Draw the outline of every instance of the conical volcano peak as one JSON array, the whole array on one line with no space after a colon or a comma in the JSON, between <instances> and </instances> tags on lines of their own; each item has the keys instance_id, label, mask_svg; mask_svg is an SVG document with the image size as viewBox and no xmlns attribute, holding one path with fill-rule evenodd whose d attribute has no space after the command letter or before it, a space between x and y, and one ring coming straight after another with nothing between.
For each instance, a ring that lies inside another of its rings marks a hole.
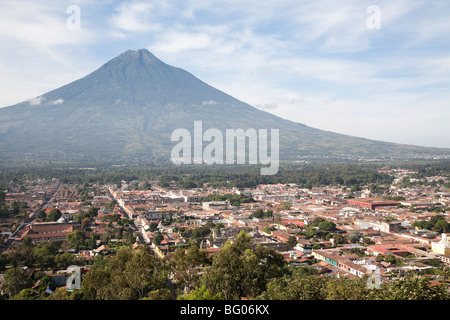
<instances>
[{"instance_id":1,"label":"conical volcano peak","mask_svg":"<svg viewBox=\"0 0 450 320\"><path fill-rule=\"evenodd\" d=\"M162 62L159 59L146 49L140 49L138 50L128 50L119 56L119 57L128 58L135 58L139 59L140 58L144 58L150 60L154 60Z\"/></svg>"},{"instance_id":2,"label":"conical volcano peak","mask_svg":"<svg viewBox=\"0 0 450 320\"><path fill-rule=\"evenodd\" d=\"M155 64L166 65L150 52L146 49L140 49L138 50L129 50L121 54L115 58L109 61L110 62L105 65L108 65L112 63L131 63L136 62L142 64Z\"/></svg>"}]
</instances>

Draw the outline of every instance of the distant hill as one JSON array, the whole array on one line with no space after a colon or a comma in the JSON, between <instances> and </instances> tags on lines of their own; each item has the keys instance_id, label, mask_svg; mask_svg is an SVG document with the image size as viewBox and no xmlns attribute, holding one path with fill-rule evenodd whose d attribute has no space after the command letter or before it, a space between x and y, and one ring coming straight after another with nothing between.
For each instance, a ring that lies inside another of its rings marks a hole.
<instances>
[{"instance_id":1,"label":"distant hill","mask_svg":"<svg viewBox=\"0 0 450 320\"><path fill-rule=\"evenodd\" d=\"M202 121L204 130L208 128L227 129L280 129L280 160L297 160L305 157L356 158L385 158L426 157L450 154L450 149L427 148L376 141L328 132L283 119L242 102L200 80L185 70L165 64L148 51L144 49L135 51L130 50L111 60L87 76L28 101L0 109L0 158L7 159L34 158L39 159L94 160L112 160L123 161L136 159L169 161L170 152L176 143L170 140L171 133L177 128L185 128L192 131L194 121Z\"/></svg>"}]
</instances>

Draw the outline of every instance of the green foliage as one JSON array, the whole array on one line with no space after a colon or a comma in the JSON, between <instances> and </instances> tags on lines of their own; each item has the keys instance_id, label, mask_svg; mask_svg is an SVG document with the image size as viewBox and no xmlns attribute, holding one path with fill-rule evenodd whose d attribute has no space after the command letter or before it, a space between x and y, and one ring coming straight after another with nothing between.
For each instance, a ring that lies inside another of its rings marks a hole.
<instances>
[{"instance_id":1,"label":"green foliage","mask_svg":"<svg viewBox=\"0 0 450 320\"><path fill-rule=\"evenodd\" d=\"M105 207L106 210L113 210L116 204L116 201L115 200L111 201L112 202L106 204Z\"/></svg>"},{"instance_id":2,"label":"green foliage","mask_svg":"<svg viewBox=\"0 0 450 320\"><path fill-rule=\"evenodd\" d=\"M433 231L440 233L446 233L450 232L450 225L447 221L442 219L436 222L433 228Z\"/></svg>"},{"instance_id":3,"label":"green foliage","mask_svg":"<svg viewBox=\"0 0 450 320\"><path fill-rule=\"evenodd\" d=\"M47 215L45 219L45 221L49 222L53 222L58 220L62 215L61 211L58 209L52 209Z\"/></svg>"},{"instance_id":4,"label":"green foliage","mask_svg":"<svg viewBox=\"0 0 450 320\"><path fill-rule=\"evenodd\" d=\"M75 230L67 236L67 240L68 242L71 246L73 248L78 252L80 249L84 249L86 246L86 242L87 238L84 232L80 230Z\"/></svg>"},{"instance_id":5,"label":"green foliage","mask_svg":"<svg viewBox=\"0 0 450 320\"><path fill-rule=\"evenodd\" d=\"M385 284L383 284L381 289L375 291L373 299L388 300L443 300L449 299L449 295L444 285L431 286L431 285L427 277L415 275L396 278Z\"/></svg>"},{"instance_id":6,"label":"green foliage","mask_svg":"<svg viewBox=\"0 0 450 320\"><path fill-rule=\"evenodd\" d=\"M367 285L367 277L359 278L349 278L345 277L341 278L328 278L315 275L301 274L294 274L291 276L285 276L281 278L276 278L269 282L266 291L258 298L272 300L447 300L449 296L444 285L432 286L427 277L415 275L397 278L385 284L382 284L380 289L370 289Z\"/></svg>"},{"instance_id":7,"label":"green foliage","mask_svg":"<svg viewBox=\"0 0 450 320\"><path fill-rule=\"evenodd\" d=\"M292 203L288 201L289 202L283 202L281 203L283 211L284 210L290 210L292 206Z\"/></svg>"},{"instance_id":8,"label":"green foliage","mask_svg":"<svg viewBox=\"0 0 450 320\"><path fill-rule=\"evenodd\" d=\"M283 256L274 250L261 246L251 249L251 238L245 232L241 232L237 238L232 243L228 242L213 258L212 265L207 270L203 278L202 284L213 294L222 293L225 299L238 299L241 297L254 297L265 291L267 283L270 279L278 277L282 275L284 268L284 261Z\"/></svg>"},{"instance_id":9,"label":"green foliage","mask_svg":"<svg viewBox=\"0 0 450 320\"><path fill-rule=\"evenodd\" d=\"M336 224L330 221L323 221L318 224L319 229L326 231L332 231L336 230Z\"/></svg>"},{"instance_id":10,"label":"green foliage","mask_svg":"<svg viewBox=\"0 0 450 320\"><path fill-rule=\"evenodd\" d=\"M251 197L253 196L247 196L242 193L240 194L224 194L226 195L218 194L211 194L201 200L201 202L222 201L228 201L234 206L240 206L241 203L251 203L256 201Z\"/></svg>"},{"instance_id":11,"label":"green foliage","mask_svg":"<svg viewBox=\"0 0 450 320\"><path fill-rule=\"evenodd\" d=\"M173 296L169 289L165 288L160 289L154 290L149 292L147 296L142 299L144 300L173 300Z\"/></svg>"},{"instance_id":12,"label":"green foliage","mask_svg":"<svg viewBox=\"0 0 450 320\"><path fill-rule=\"evenodd\" d=\"M39 295L36 291L27 288L22 290L17 294L12 297L11 300L38 300L40 296Z\"/></svg>"},{"instance_id":13,"label":"green foliage","mask_svg":"<svg viewBox=\"0 0 450 320\"><path fill-rule=\"evenodd\" d=\"M209 234L210 236L211 230L206 226L202 226L192 229L185 229L181 231L181 235L185 238L192 239L201 239L207 237Z\"/></svg>"},{"instance_id":14,"label":"green foliage","mask_svg":"<svg viewBox=\"0 0 450 320\"><path fill-rule=\"evenodd\" d=\"M176 300L224 300L222 293L218 293L214 295L207 289L205 285L204 285L199 288L191 291L190 293L186 294L179 295Z\"/></svg>"},{"instance_id":15,"label":"green foliage","mask_svg":"<svg viewBox=\"0 0 450 320\"><path fill-rule=\"evenodd\" d=\"M58 243L54 242L47 242L35 247L34 248L34 254L36 265L42 268L50 268L56 265L55 262L55 256L58 252L60 246Z\"/></svg>"},{"instance_id":16,"label":"green foliage","mask_svg":"<svg viewBox=\"0 0 450 320\"><path fill-rule=\"evenodd\" d=\"M98 214L98 212L100 208L96 207L91 207L85 212L83 212L79 214L75 217L75 220L80 223L84 220L82 219L88 218L92 221Z\"/></svg>"},{"instance_id":17,"label":"green foliage","mask_svg":"<svg viewBox=\"0 0 450 320\"><path fill-rule=\"evenodd\" d=\"M292 247L295 247L297 245L297 241L295 237L293 236L289 236L288 240L288 244Z\"/></svg>"},{"instance_id":18,"label":"green foliage","mask_svg":"<svg viewBox=\"0 0 450 320\"><path fill-rule=\"evenodd\" d=\"M198 287L201 276L198 272L198 268L202 268L212 264L206 253L207 252L199 250L197 245L193 244L187 248L185 247L179 248L174 252L174 256L173 269L175 273L175 276L179 285L178 291L182 291L186 285L193 288Z\"/></svg>"},{"instance_id":19,"label":"green foliage","mask_svg":"<svg viewBox=\"0 0 450 320\"><path fill-rule=\"evenodd\" d=\"M392 254L388 254L388 255L384 257L384 261L385 261L394 265L400 266L404 264L404 261L400 258Z\"/></svg>"},{"instance_id":20,"label":"green foliage","mask_svg":"<svg viewBox=\"0 0 450 320\"><path fill-rule=\"evenodd\" d=\"M14 200L9 206L7 205L2 201L0 201L0 219L17 217L18 218L24 217L24 214L20 212L22 211L20 210L27 208L28 204L25 202L18 201Z\"/></svg>"},{"instance_id":21,"label":"green foliage","mask_svg":"<svg viewBox=\"0 0 450 320\"><path fill-rule=\"evenodd\" d=\"M2 286L10 295L15 295L24 289L31 287L32 283L32 279L27 275L26 271L20 268L11 268L6 271L4 278L4 282Z\"/></svg>"},{"instance_id":22,"label":"green foliage","mask_svg":"<svg viewBox=\"0 0 450 320\"><path fill-rule=\"evenodd\" d=\"M362 233L356 230L355 230L351 232L349 236L349 240L353 243L357 243L360 239L362 237Z\"/></svg>"},{"instance_id":23,"label":"green foliage","mask_svg":"<svg viewBox=\"0 0 450 320\"><path fill-rule=\"evenodd\" d=\"M149 227L149 231L152 232L156 231L157 229L158 224L153 222L151 223L150 223Z\"/></svg>"},{"instance_id":24,"label":"green foliage","mask_svg":"<svg viewBox=\"0 0 450 320\"><path fill-rule=\"evenodd\" d=\"M54 282L49 275L44 275L40 280L39 282L38 291L39 292L42 294L46 291L47 287L51 290L53 291L57 288L56 287Z\"/></svg>"},{"instance_id":25,"label":"green foliage","mask_svg":"<svg viewBox=\"0 0 450 320\"><path fill-rule=\"evenodd\" d=\"M337 233L336 233L332 235L335 244L346 244L347 242L347 238L341 234Z\"/></svg>"},{"instance_id":26,"label":"green foliage","mask_svg":"<svg viewBox=\"0 0 450 320\"><path fill-rule=\"evenodd\" d=\"M153 255L147 250L143 250L134 252L127 248L118 251L116 256L110 259L105 267L92 268L83 276L82 287L83 299L92 300L133 300L147 298L151 292L153 298L155 290L167 289L166 285L168 272L168 266L164 265L164 261Z\"/></svg>"},{"instance_id":27,"label":"green foliage","mask_svg":"<svg viewBox=\"0 0 450 320\"><path fill-rule=\"evenodd\" d=\"M318 227L320 223L328 221L323 218L319 217L316 218L311 222L312 227L313 226L314 226Z\"/></svg>"},{"instance_id":28,"label":"green foliage","mask_svg":"<svg viewBox=\"0 0 450 320\"><path fill-rule=\"evenodd\" d=\"M72 254L68 252L64 252L66 253L58 254L55 257L55 263L58 268L63 269L68 269L66 268L75 263L75 256Z\"/></svg>"},{"instance_id":29,"label":"green foliage","mask_svg":"<svg viewBox=\"0 0 450 320\"><path fill-rule=\"evenodd\" d=\"M159 232L155 232L153 238L153 242L157 245L159 245L164 238L162 234Z\"/></svg>"},{"instance_id":30,"label":"green foliage","mask_svg":"<svg viewBox=\"0 0 450 320\"><path fill-rule=\"evenodd\" d=\"M269 300L325 300L327 293L327 278L322 277L315 275L311 275L307 276L298 274L299 275L288 276L288 275L281 277L272 279L267 285L267 290L262 293L259 297L260 299Z\"/></svg>"},{"instance_id":31,"label":"green foliage","mask_svg":"<svg viewBox=\"0 0 450 320\"><path fill-rule=\"evenodd\" d=\"M273 216L273 212L272 210L268 210L264 211L262 209L258 208L250 215L250 218L258 218L263 219L272 218Z\"/></svg>"},{"instance_id":32,"label":"green foliage","mask_svg":"<svg viewBox=\"0 0 450 320\"><path fill-rule=\"evenodd\" d=\"M436 215L436 216L431 217L429 221L425 220L422 220L411 223L413 227L420 229L432 230L436 232L442 233L446 233L450 232L450 224L445 220L445 216L440 215Z\"/></svg>"},{"instance_id":33,"label":"green foliage","mask_svg":"<svg viewBox=\"0 0 450 320\"><path fill-rule=\"evenodd\" d=\"M56 176L60 178L62 183L82 184L87 183L112 184L119 185L121 180L130 181L134 180L147 181L160 181L159 185L168 186L172 183L179 187L186 183L192 182L197 186L202 186L207 183L214 187L223 187L252 188L260 184L295 183L302 188L309 188L316 186L334 185L339 184L344 186L365 185L372 184L381 185L393 182L393 177L387 174L379 173L380 166L373 164L310 164L306 165L282 164L277 174L270 176L261 176L258 166L176 166L166 166L116 167L112 168L108 162L102 163L75 163L60 164L57 169L50 166L19 167L9 170L0 171L0 183L7 183L12 180L17 180L17 177L26 175L32 178L50 179ZM242 195L241 199L236 198L241 203L252 201L249 197ZM80 194L87 199L89 190L80 190ZM95 166L96 170L83 169L90 165Z\"/></svg>"}]
</instances>

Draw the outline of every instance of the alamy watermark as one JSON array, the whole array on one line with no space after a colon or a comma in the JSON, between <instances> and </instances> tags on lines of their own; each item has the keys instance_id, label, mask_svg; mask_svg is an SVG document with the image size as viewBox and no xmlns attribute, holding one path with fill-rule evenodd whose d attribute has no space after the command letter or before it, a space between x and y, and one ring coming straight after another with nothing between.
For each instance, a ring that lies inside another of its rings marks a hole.
<instances>
[{"instance_id":1,"label":"alamy watermark","mask_svg":"<svg viewBox=\"0 0 450 320\"><path fill-rule=\"evenodd\" d=\"M77 29L81 29L81 10L79 6L77 5L69 5L66 10L66 13L71 15L66 19L66 24L67 28L72 30Z\"/></svg>"},{"instance_id":2,"label":"alamy watermark","mask_svg":"<svg viewBox=\"0 0 450 320\"><path fill-rule=\"evenodd\" d=\"M261 168L261 175L274 175L278 172L279 166L279 129L270 129L270 151L268 140L269 137L267 129L248 129L244 131L243 129L225 129L225 140L221 130L215 128L211 128L203 132L203 125L202 121L194 121L194 127L193 138L189 130L181 128L174 130L171 136L171 141L178 141L179 143L173 147L171 154L171 161L176 164L260 164L270 166ZM210 142L204 149L203 142Z\"/></svg>"},{"instance_id":3,"label":"alamy watermark","mask_svg":"<svg viewBox=\"0 0 450 320\"><path fill-rule=\"evenodd\" d=\"M381 282L382 284L381 278L380 269L377 267L375 271L368 277L366 284L368 289L380 289L381 287Z\"/></svg>"},{"instance_id":4,"label":"alamy watermark","mask_svg":"<svg viewBox=\"0 0 450 320\"><path fill-rule=\"evenodd\" d=\"M72 265L67 268L67 272L75 272L67 279L66 284L66 286L69 291L71 291L75 289L81 289L81 271L80 267L73 265Z\"/></svg>"},{"instance_id":5,"label":"alamy watermark","mask_svg":"<svg viewBox=\"0 0 450 320\"><path fill-rule=\"evenodd\" d=\"M381 10L379 6L377 5L371 5L367 7L367 13L370 14L366 21L367 28L372 30L377 29L381 29Z\"/></svg>"}]
</instances>

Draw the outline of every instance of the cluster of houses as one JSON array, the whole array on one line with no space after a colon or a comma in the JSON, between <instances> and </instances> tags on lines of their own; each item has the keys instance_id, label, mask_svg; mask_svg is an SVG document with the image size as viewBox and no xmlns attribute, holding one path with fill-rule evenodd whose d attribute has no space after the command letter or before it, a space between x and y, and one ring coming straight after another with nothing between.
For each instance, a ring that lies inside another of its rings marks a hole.
<instances>
[{"instance_id":1,"label":"cluster of houses","mask_svg":"<svg viewBox=\"0 0 450 320\"><path fill-rule=\"evenodd\" d=\"M101 208L91 225L91 230L97 234L104 234L106 225L115 226L105 216L113 215L132 221L141 245L148 245L160 257L171 256L176 249L187 245L194 240L211 255L216 252L228 241L232 241L242 229L252 236L253 244L267 246L280 252L291 265L308 266L330 276L362 276L376 273L386 282L391 274L426 273L437 261L443 265L450 265L450 242L446 233L441 234L430 230L418 230L412 226L415 221L427 220L439 214L449 221L450 194L443 190L422 185L409 188L400 188L394 182L389 189L389 199L379 192L369 189L352 191L345 187L338 186L304 189L292 184L261 185L253 189L218 189L207 187L188 190L161 187L153 181L149 190L131 190L124 181L119 188L113 185L99 186L94 185L81 199L76 186L65 185L55 180L36 183L34 191L30 188L22 194L29 205L27 216L30 221L14 236L17 242L28 236L37 242L60 240L65 240L68 234L80 228L80 222L75 218L92 207ZM227 201L204 201L210 194L223 195L245 194L252 197L254 201L236 206ZM314 220L333 222L335 227L326 239L305 234L305 228L319 229ZM34 214L43 209L46 213L57 208L62 214L61 218L54 222L39 221ZM94 250L79 253L83 256L90 256L111 251L105 243ZM270 216L258 218L251 214L258 210L273 212ZM399 170L394 173L399 181L412 172ZM7 201L18 198L18 193L8 192ZM445 177L434 177L434 179L447 181ZM443 208L440 213L429 208ZM395 257L390 260L380 258ZM206 228L210 231L202 233Z\"/></svg>"}]
</instances>

